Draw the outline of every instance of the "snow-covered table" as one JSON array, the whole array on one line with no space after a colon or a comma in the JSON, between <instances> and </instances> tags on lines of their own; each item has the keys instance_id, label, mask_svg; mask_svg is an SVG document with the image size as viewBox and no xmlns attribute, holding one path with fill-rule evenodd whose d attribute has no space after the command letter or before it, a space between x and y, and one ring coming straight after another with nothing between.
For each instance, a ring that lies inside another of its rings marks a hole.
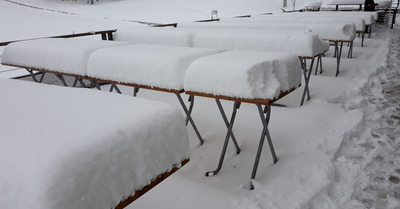
<instances>
[{"instance_id":1,"label":"snow-covered table","mask_svg":"<svg viewBox=\"0 0 400 209\"><path fill-rule=\"evenodd\" d=\"M310 100L310 95L308 85L312 67L313 67L315 58L317 58L317 66L322 67L321 57L329 48L329 44L321 41L318 35L309 33L282 33L249 33L245 31L218 30L192 30L176 28L144 28L132 27L117 31L114 38L119 41L125 41L135 43L149 43L153 42L157 44L169 45L173 45L179 42L180 46L183 43L190 47L207 48L211 48L225 51L228 50L244 50L267 51L274 52L295 53L302 62L301 66L304 68L305 87L300 104L303 104L306 96ZM310 70L307 75L306 60L311 60ZM164 37L164 33L169 34ZM177 39L174 34L181 39ZM180 42L177 40L183 40Z\"/></svg>"},{"instance_id":2,"label":"snow-covered table","mask_svg":"<svg viewBox=\"0 0 400 209\"><path fill-rule=\"evenodd\" d=\"M268 125L271 112L271 104L286 95L301 85L301 76L300 62L295 54L235 50L208 56L198 59L191 64L186 74L184 86L187 94L205 97L214 98L224 121L228 129L225 139L217 169L206 173L206 176L211 176L217 174L221 169L229 140L231 137L237 148L236 141L232 132L237 110L242 102L255 104L258 109L263 126L262 133L252 172L251 179L255 178L259 161L265 138L267 138L273 158L273 162L276 163L278 159L276 155L268 129ZM219 99L234 101L233 109L230 121L229 121L221 104ZM238 155L241 149L237 149ZM252 183L249 188L253 188Z\"/></svg>"},{"instance_id":3,"label":"snow-covered table","mask_svg":"<svg viewBox=\"0 0 400 209\"><path fill-rule=\"evenodd\" d=\"M116 207L122 200L138 198L142 193L188 161L190 153L187 131L182 114L174 107L164 103L87 89L59 87L18 80L0 79L0 96L2 103L0 110L0 208L33 209L70 209L85 208L108 209Z\"/></svg>"},{"instance_id":4,"label":"snow-covered table","mask_svg":"<svg viewBox=\"0 0 400 209\"><path fill-rule=\"evenodd\" d=\"M66 85L63 75L72 76L76 78L75 85L78 80L84 87L82 80L87 78L87 62L90 54L97 49L128 44L123 42L113 41L108 41L89 39L45 38L47 39L40 39L16 42L7 45L3 52L1 60L4 65L14 66L24 68L30 72L34 80L37 81L32 71L37 71L53 73ZM44 74L41 75L40 82L43 78Z\"/></svg>"},{"instance_id":5,"label":"snow-covered table","mask_svg":"<svg viewBox=\"0 0 400 209\"><path fill-rule=\"evenodd\" d=\"M65 86L67 85L62 75L72 76L76 78L74 86L79 80L82 86L85 86L81 79L86 79L92 82L93 85L100 89L99 83L112 83L110 91L114 89L120 93L117 84L127 85L134 87L134 96L140 88L144 88L165 91L174 93L178 98L186 114L198 137L201 144L204 142L195 124L190 115L193 104L193 97L190 101L192 105L187 109L180 95L183 91L183 83L185 71L191 62L200 57L219 52L218 50L193 48L189 47L136 44L127 42L94 40L86 39L40 39L11 43L5 48L2 59L2 65L18 66L30 70L53 73L58 76ZM31 74L35 81L42 82L35 79L34 74Z\"/></svg>"},{"instance_id":6,"label":"snow-covered table","mask_svg":"<svg viewBox=\"0 0 400 209\"><path fill-rule=\"evenodd\" d=\"M118 84L134 87L135 94L139 88L143 88L173 93L176 95L187 117L199 139L202 145L203 140L190 114L193 107L193 97L190 99L191 105L188 110L181 97L180 93L184 92L184 88L183 84L185 74L189 65L198 58L212 54L219 53L219 51L212 49L172 46L141 44L134 44L122 46L105 48L97 50L90 55L88 62L88 66L87 73L91 80L113 84L116 89Z\"/></svg>"}]
</instances>

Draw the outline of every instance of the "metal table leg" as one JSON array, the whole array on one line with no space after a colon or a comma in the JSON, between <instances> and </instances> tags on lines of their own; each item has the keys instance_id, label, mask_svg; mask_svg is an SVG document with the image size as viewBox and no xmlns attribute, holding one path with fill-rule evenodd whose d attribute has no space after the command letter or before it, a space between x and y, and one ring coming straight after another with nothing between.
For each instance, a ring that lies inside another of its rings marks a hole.
<instances>
[{"instance_id":1,"label":"metal table leg","mask_svg":"<svg viewBox=\"0 0 400 209\"><path fill-rule=\"evenodd\" d=\"M224 159L230 136L232 135L232 130L234 122L236 116L237 110L240 106L241 103L236 101L234 103L231 119L229 123L228 130L225 139L223 147L217 169L216 169L213 171L206 172L205 175L209 177L210 176L212 176L216 174L221 170Z\"/></svg>"},{"instance_id":2,"label":"metal table leg","mask_svg":"<svg viewBox=\"0 0 400 209\"><path fill-rule=\"evenodd\" d=\"M275 164L278 160L277 156L276 155L272 141L268 128L269 119L270 119L271 108L268 104L266 107L267 111L266 116L265 116L261 106L262 105L256 104L258 108L262 124L263 124L263 129L258 148L252 172L251 179L255 179L260 158L265 138L266 136L268 141L271 152L273 159L273 163ZM250 181L250 189L252 190L254 189L254 185Z\"/></svg>"},{"instance_id":3,"label":"metal table leg","mask_svg":"<svg viewBox=\"0 0 400 209\"><path fill-rule=\"evenodd\" d=\"M194 130L199 140L201 145L205 142L204 141L201 136L193 120L189 111L184 103L182 98L180 94L179 93L175 93L175 94L177 97L186 115Z\"/></svg>"},{"instance_id":4,"label":"metal table leg","mask_svg":"<svg viewBox=\"0 0 400 209\"><path fill-rule=\"evenodd\" d=\"M304 100L307 93L307 100L310 100L309 85L309 81L311 76L311 72L314 64L315 56L311 61L310 69L307 75L307 70L306 61L305 59L301 60L300 60L302 64L303 74L305 81L305 85L300 105L302 105L304 104Z\"/></svg>"}]
</instances>

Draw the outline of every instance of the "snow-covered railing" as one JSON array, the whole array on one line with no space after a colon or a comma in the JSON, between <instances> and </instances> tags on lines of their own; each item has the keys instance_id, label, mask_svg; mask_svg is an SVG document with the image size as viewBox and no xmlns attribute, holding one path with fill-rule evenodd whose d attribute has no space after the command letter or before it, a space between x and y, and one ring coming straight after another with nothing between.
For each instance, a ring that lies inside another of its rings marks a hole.
<instances>
[{"instance_id":1,"label":"snow-covered railing","mask_svg":"<svg viewBox=\"0 0 400 209\"><path fill-rule=\"evenodd\" d=\"M189 161L190 151L188 136L182 115L177 108L165 103L79 88L67 88L11 79L0 79L0 96L4 102L0 111L0 115L5 116L7 120L0 120L0 130L2 134L0 158L1 172L0 184L1 188L0 204L2 208L59 209L100 208L121 208L138 198Z\"/></svg>"}]
</instances>

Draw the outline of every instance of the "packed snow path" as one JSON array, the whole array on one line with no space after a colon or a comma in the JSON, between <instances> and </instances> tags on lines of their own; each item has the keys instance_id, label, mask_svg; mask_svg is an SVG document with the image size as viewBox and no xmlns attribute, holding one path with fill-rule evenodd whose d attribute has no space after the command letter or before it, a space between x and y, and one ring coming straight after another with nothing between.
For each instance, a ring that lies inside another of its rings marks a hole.
<instances>
[{"instance_id":1,"label":"packed snow path","mask_svg":"<svg viewBox=\"0 0 400 209\"><path fill-rule=\"evenodd\" d=\"M335 184L331 184L328 188L326 193L316 196L311 203L312 208L335 208L337 207L347 209L400 209L400 59L399 61L400 53L400 28L397 24L397 27L388 33L391 39L388 43L390 48L387 65L381 68L377 71L376 76L372 75L366 85L361 91L361 101L356 99L345 104L349 109L358 108L364 109L364 121L359 128L352 133L348 140L343 141L341 148L336 154L335 169ZM343 199L343 193L347 194L349 198Z\"/></svg>"},{"instance_id":2,"label":"packed snow path","mask_svg":"<svg viewBox=\"0 0 400 209\"><path fill-rule=\"evenodd\" d=\"M372 150L375 154L369 163L365 167L365 173L370 178L364 189L365 193L360 192L360 196L356 198L363 202L365 208L389 208L400 209L400 115L400 36L398 36L400 29L399 27L390 32L391 35L390 48L387 67L383 70L384 74L381 81L382 85L382 98L377 98L371 92L367 102L371 113L370 117L375 124L371 131L371 137L366 140L365 147Z\"/></svg>"}]
</instances>

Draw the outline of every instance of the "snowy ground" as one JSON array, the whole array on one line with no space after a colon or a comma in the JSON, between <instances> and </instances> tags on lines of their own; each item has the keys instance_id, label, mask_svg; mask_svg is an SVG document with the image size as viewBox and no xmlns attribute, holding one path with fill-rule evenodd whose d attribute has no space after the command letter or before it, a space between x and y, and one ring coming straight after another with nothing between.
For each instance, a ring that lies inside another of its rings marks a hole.
<instances>
[{"instance_id":1,"label":"snowy ground","mask_svg":"<svg viewBox=\"0 0 400 209\"><path fill-rule=\"evenodd\" d=\"M332 57L333 51L329 51L323 62L324 74L311 77L310 86L312 99L303 106L299 107L302 88L277 102L289 107L273 107L270 125L270 130L279 160L274 166L267 146L265 146L257 176L254 182L255 190L248 191L249 180L261 129L261 125L254 105L243 104L239 110L234 130L243 152L236 156L233 146L228 147L228 153L221 172L213 177L206 177L204 173L216 167L226 130L214 101L206 98L197 98L193 116L205 140L205 144L201 147L191 127L189 131L192 154L190 163L185 166L154 189L127 208L255 208L282 209L301 208L320 209L381 208L400 209L400 163L399 142L400 138L399 119L399 43L400 25L390 31L379 25L374 28L373 39L367 39L364 47L360 47L360 40L356 39L353 59L342 59L340 77L334 77L336 62ZM18 0L18 2L35 6L46 10L23 6L0 0L0 20L3 31L0 35L0 42L5 41L75 32L85 32L91 30L117 28L140 24L128 21L169 22L188 21L209 18L211 9L217 9L220 15L230 16L280 11L281 2L265 1L194 1L182 3L177 0L169 0L168 7L159 0L145 1L109 1L101 0L93 5L86 5L85 1L72 1ZM166 102L180 107L174 95L146 90L141 90L138 96ZM132 88L121 88L125 94L132 94ZM230 102L223 102L224 106L227 110L232 108Z\"/></svg>"}]
</instances>

